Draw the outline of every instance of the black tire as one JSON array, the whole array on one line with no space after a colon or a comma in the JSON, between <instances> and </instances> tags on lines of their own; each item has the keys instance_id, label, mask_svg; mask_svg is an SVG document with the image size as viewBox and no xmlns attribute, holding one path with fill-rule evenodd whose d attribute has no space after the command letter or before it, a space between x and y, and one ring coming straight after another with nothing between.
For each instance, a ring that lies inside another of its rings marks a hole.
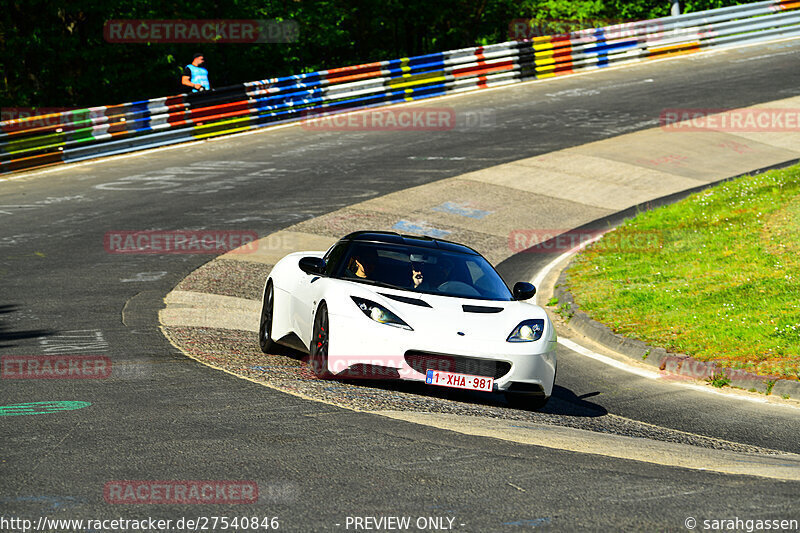
<instances>
[{"instance_id":1,"label":"black tire","mask_svg":"<svg viewBox=\"0 0 800 533\"><path fill-rule=\"evenodd\" d=\"M277 345L271 337L271 332L273 320L274 304L274 291L271 279L267 284L264 295L260 321L259 334L259 342L262 352L267 353L271 353Z\"/></svg>"},{"instance_id":2,"label":"black tire","mask_svg":"<svg viewBox=\"0 0 800 533\"><path fill-rule=\"evenodd\" d=\"M329 325L329 320L326 303L324 301L320 303L315 315L313 333L309 350L310 355L309 360L310 367L316 376L321 379L326 379L333 376L328 369L328 352L330 336Z\"/></svg>"},{"instance_id":3,"label":"black tire","mask_svg":"<svg viewBox=\"0 0 800 533\"><path fill-rule=\"evenodd\" d=\"M510 407L525 410L538 410L543 408L547 403L550 397L536 394L517 393L507 392L506 391L505 396L506 401Z\"/></svg>"}]
</instances>

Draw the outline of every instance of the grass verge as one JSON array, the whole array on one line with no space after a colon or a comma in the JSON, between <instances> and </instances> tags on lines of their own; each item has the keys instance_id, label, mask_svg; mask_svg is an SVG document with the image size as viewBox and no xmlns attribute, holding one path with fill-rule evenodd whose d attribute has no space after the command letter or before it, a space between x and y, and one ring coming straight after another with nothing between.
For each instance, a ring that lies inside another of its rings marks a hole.
<instances>
[{"instance_id":1,"label":"grass verge","mask_svg":"<svg viewBox=\"0 0 800 533\"><path fill-rule=\"evenodd\" d=\"M615 332L706 361L715 361L721 366L740 368L762 375L800 379L800 165L753 176L745 176L695 194L675 204L637 215L580 253L566 274L576 305L594 319L611 327Z\"/></svg>"}]
</instances>

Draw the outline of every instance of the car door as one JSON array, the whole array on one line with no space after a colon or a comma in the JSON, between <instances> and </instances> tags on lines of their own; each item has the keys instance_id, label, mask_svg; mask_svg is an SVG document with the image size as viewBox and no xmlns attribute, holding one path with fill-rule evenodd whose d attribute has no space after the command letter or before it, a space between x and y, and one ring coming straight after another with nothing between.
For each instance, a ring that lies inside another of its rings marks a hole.
<instances>
[{"instance_id":1,"label":"car door","mask_svg":"<svg viewBox=\"0 0 800 533\"><path fill-rule=\"evenodd\" d=\"M302 273L302 277L298 280L293 298L293 322L294 330L306 346L309 346L312 336L314 314L321 297L326 277L332 275L346 251L349 243L341 242L330 248L323 258L326 266L323 276Z\"/></svg>"}]
</instances>

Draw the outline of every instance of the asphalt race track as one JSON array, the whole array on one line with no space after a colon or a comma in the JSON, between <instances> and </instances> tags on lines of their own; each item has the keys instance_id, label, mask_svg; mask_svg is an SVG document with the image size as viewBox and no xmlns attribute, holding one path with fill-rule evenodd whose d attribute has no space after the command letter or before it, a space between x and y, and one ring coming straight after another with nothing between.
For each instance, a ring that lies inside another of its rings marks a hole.
<instances>
[{"instance_id":1,"label":"asphalt race track","mask_svg":"<svg viewBox=\"0 0 800 533\"><path fill-rule=\"evenodd\" d=\"M686 530L685 519L800 519L800 482L719 474L465 435L341 408L288 395L209 368L184 357L160 333L156 315L164 295L211 255L120 255L107 253L102 242L107 231L158 229L242 229L266 235L293 224L369 198L478 169L655 126L663 108L733 108L800 95L800 39L483 92L420 105L454 107L458 116L472 118L448 132L325 132L294 126L0 181L0 353L4 355L100 354L110 357L115 371L108 380L0 380L1 405L51 401L90 402L82 409L31 416L0 416L3 446L0 467L0 506L3 516L102 519L119 517L278 516L283 531L346 531L346 517L380 516L445 517L457 531L574 530ZM798 411L724 400L629 376L561 348L556 392L545 412L572 419L594 418L605 413L669 429L772 450L800 453ZM103 486L113 480L252 480L259 485L259 502L251 505L125 505L105 503Z\"/></svg>"}]
</instances>

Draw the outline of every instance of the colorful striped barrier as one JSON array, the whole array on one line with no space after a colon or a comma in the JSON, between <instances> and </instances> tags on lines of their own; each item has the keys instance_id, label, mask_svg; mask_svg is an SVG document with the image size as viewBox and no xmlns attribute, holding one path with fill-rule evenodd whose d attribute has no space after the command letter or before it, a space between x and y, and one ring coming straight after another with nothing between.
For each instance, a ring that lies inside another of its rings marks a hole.
<instances>
[{"instance_id":1,"label":"colorful striped barrier","mask_svg":"<svg viewBox=\"0 0 800 533\"><path fill-rule=\"evenodd\" d=\"M250 82L207 92L180 95L110 106L101 106L15 120L0 122L0 174L134 151L234 133L318 115L393 104L635 62L783 38L800 37L800 0L770 0L761 2L549 36L462 49Z\"/></svg>"}]
</instances>

